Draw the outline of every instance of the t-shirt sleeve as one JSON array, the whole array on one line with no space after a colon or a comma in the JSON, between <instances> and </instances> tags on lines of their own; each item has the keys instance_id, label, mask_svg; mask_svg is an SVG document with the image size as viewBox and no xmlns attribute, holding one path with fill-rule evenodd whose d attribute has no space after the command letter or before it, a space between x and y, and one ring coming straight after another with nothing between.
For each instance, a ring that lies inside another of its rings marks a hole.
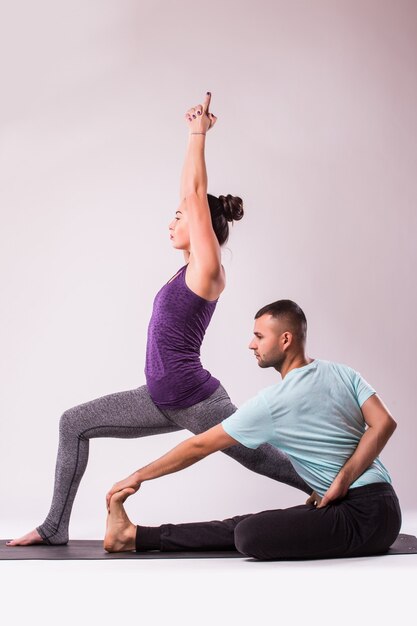
<instances>
[{"instance_id":1,"label":"t-shirt sleeve","mask_svg":"<svg viewBox=\"0 0 417 626\"><path fill-rule=\"evenodd\" d=\"M367 399L376 393L376 392L362 376L356 371L352 370L352 381L354 390L359 406L361 407Z\"/></svg>"},{"instance_id":2,"label":"t-shirt sleeve","mask_svg":"<svg viewBox=\"0 0 417 626\"><path fill-rule=\"evenodd\" d=\"M271 413L268 406L262 395L258 395L246 402L233 414L222 422L222 426L227 434L246 447L251 448L256 448L263 443L269 441L273 434Z\"/></svg>"}]
</instances>

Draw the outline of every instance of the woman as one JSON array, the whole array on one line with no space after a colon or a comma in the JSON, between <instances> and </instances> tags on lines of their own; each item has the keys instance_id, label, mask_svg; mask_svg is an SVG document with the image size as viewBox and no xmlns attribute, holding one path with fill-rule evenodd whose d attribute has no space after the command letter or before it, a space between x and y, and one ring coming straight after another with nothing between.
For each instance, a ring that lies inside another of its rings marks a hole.
<instances>
[{"instance_id":1,"label":"woman","mask_svg":"<svg viewBox=\"0 0 417 626\"><path fill-rule=\"evenodd\" d=\"M51 508L43 524L19 539L8 542L10 546L35 544L60 545L68 542L68 528L73 502L88 461L89 438L101 437L135 438L187 429L193 433L203 432L232 414L236 409L220 382L202 367L199 356L201 344L220 295L225 287L225 273L221 263L221 245L227 241L229 230L228 223L243 217L242 199L230 195L217 198L207 193L207 178L204 153L207 131L213 127L217 119L209 110L211 94L207 93L204 103L188 110L185 117L189 128L189 138L181 181L180 205L169 227L170 238L175 249L183 251L186 263L156 295L149 327L145 371L147 384L136 389L112 394L66 410L60 419L60 435L53 496ZM269 446L253 451L238 445L228 450L227 454L252 470L310 493L311 489L296 473L286 456Z\"/></svg>"}]
</instances>

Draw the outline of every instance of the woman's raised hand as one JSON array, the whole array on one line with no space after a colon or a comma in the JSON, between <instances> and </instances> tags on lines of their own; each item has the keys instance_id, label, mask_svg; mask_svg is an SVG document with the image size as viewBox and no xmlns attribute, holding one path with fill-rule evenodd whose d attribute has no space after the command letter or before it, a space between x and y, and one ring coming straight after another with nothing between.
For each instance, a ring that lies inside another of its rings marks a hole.
<instances>
[{"instance_id":1,"label":"woman's raised hand","mask_svg":"<svg viewBox=\"0 0 417 626\"><path fill-rule=\"evenodd\" d=\"M216 123L217 119L209 110L211 98L211 93L207 92L205 99L203 104L199 104L191 108L186 112L185 117L187 121L190 133L206 134L209 129Z\"/></svg>"}]
</instances>

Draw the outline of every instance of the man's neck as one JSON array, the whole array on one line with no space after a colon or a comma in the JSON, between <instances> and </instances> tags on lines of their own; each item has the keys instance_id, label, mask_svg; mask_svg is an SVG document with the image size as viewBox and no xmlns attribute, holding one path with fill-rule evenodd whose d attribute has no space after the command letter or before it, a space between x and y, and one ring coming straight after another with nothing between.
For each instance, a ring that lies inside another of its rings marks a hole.
<instances>
[{"instance_id":1,"label":"man's neck","mask_svg":"<svg viewBox=\"0 0 417 626\"><path fill-rule=\"evenodd\" d=\"M285 377L291 370L302 367L310 363L315 360L311 358L304 353L298 354L291 356L289 356L287 360L283 363L281 367L278 371L279 371L283 380Z\"/></svg>"}]
</instances>

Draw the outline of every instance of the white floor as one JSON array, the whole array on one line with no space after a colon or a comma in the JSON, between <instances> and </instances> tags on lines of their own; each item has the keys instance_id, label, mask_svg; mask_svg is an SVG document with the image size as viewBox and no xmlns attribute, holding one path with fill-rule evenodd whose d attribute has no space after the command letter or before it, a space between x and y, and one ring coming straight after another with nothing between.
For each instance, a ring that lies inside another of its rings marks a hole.
<instances>
[{"instance_id":1,"label":"white floor","mask_svg":"<svg viewBox=\"0 0 417 626\"><path fill-rule=\"evenodd\" d=\"M417 554L367 558L305 562L256 562L246 559L67 561L2 561L0 565L2 623L8 625L39 624L46 625L123 624L128 621L146 625L163 624L202 625L214 623L251 624L289 622L293 624L366 624L402 624L415 623ZM402 532L417 535L417 511L404 514Z\"/></svg>"}]
</instances>

